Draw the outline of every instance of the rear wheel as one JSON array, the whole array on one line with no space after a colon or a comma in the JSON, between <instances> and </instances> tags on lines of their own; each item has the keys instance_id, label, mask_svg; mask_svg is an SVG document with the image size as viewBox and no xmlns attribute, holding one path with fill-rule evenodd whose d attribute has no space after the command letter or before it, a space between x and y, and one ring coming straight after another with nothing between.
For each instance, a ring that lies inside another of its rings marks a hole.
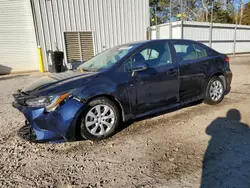
<instances>
[{"instance_id":1,"label":"rear wheel","mask_svg":"<svg viewBox=\"0 0 250 188\"><path fill-rule=\"evenodd\" d=\"M89 103L89 107L85 114L81 120L81 127L80 125L81 133L82 137L92 140L99 140L104 139L113 135L120 122L120 115L119 110L116 105L113 101L105 97L101 97L93 100Z\"/></svg>"},{"instance_id":2,"label":"rear wheel","mask_svg":"<svg viewBox=\"0 0 250 188\"><path fill-rule=\"evenodd\" d=\"M225 94L223 82L221 78L216 76L212 77L214 78L211 78L207 86L205 97L205 103L212 105L215 105L219 103L223 100Z\"/></svg>"}]
</instances>

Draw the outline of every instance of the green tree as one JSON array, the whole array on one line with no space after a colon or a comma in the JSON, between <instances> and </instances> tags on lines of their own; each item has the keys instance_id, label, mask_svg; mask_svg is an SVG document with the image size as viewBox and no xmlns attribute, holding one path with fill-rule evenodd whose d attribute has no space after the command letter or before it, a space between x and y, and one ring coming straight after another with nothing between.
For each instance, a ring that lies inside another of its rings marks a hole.
<instances>
[{"instance_id":1,"label":"green tree","mask_svg":"<svg viewBox=\"0 0 250 188\"><path fill-rule=\"evenodd\" d=\"M233 1L227 1L226 4L222 1L216 0L218 1L214 2L213 14L213 22L220 23L234 23L234 10Z\"/></svg>"},{"instance_id":2,"label":"green tree","mask_svg":"<svg viewBox=\"0 0 250 188\"><path fill-rule=\"evenodd\" d=\"M250 2L246 4L245 7L243 14L242 23L244 25L250 25Z\"/></svg>"},{"instance_id":3,"label":"green tree","mask_svg":"<svg viewBox=\"0 0 250 188\"><path fill-rule=\"evenodd\" d=\"M172 8L171 6L172 14L172 21L179 20L181 19L176 16L182 13L188 16L183 19L191 21L208 22L211 22L212 2L213 1L213 22L224 23L234 23L234 19L237 11L236 10L240 4L241 0L171 0ZM169 21L170 15L170 0L149 0L150 4L150 15L151 25L156 25L155 14L155 6L156 4L156 12L157 24L165 23ZM181 1L183 6L181 10Z\"/></svg>"},{"instance_id":4,"label":"green tree","mask_svg":"<svg viewBox=\"0 0 250 188\"><path fill-rule=\"evenodd\" d=\"M169 18L169 4L170 0L166 1L167 0L149 0L150 10L150 23L151 25L155 25L157 21L157 24L161 24L167 22ZM155 10L156 7L156 12Z\"/></svg>"}]
</instances>

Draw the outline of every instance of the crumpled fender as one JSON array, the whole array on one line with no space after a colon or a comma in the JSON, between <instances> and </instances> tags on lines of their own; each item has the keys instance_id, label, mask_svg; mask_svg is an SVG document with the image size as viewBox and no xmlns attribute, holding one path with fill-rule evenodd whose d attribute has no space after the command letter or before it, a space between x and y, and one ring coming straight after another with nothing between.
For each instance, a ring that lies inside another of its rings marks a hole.
<instances>
[{"instance_id":1,"label":"crumpled fender","mask_svg":"<svg viewBox=\"0 0 250 188\"><path fill-rule=\"evenodd\" d=\"M48 140L58 140L62 139L66 140L73 139L69 137L74 137L75 133L74 131L75 129L76 119L78 116L84 105L85 104L75 99L71 99L67 101L64 104L54 111L49 113L44 113L44 108L29 108L27 107L23 109L23 112L27 120L28 120L36 135L36 139L37 141Z\"/></svg>"}]
</instances>

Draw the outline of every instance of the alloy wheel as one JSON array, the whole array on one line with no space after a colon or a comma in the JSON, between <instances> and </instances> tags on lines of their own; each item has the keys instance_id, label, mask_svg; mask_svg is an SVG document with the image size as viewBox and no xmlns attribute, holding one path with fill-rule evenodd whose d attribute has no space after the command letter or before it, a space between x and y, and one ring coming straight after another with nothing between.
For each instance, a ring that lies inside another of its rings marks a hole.
<instances>
[{"instance_id":1,"label":"alloy wheel","mask_svg":"<svg viewBox=\"0 0 250 188\"><path fill-rule=\"evenodd\" d=\"M221 98L223 94L223 87L222 83L218 80L216 80L211 84L210 91L209 89L210 96L213 101L219 101Z\"/></svg>"},{"instance_id":2,"label":"alloy wheel","mask_svg":"<svg viewBox=\"0 0 250 188\"><path fill-rule=\"evenodd\" d=\"M104 135L109 132L112 127L114 126L115 118L114 112L113 110L110 106L106 105L97 105L95 106L89 110L85 118L85 125L89 133L90 133L95 136L100 136Z\"/></svg>"}]
</instances>

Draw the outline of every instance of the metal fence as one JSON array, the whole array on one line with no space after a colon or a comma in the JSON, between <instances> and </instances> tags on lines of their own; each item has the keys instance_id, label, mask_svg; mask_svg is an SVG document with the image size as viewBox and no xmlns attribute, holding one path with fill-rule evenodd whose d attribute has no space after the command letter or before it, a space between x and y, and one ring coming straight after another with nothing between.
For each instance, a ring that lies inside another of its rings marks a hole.
<instances>
[{"instance_id":1,"label":"metal fence","mask_svg":"<svg viewBox=\"0 0 250 188\"><path fill-rule=\"evenodd\" d=\"M154 26L150 28L151 38L152 39L189 39L201 42L208 46L210 46L219 52L227 54L244 53L250 53L250 26L246 26L230 24L225 24L213 23L213 24L202 22L197 22L185 21L183 22L180 21Z\"/></svg>"}]
</instances>

